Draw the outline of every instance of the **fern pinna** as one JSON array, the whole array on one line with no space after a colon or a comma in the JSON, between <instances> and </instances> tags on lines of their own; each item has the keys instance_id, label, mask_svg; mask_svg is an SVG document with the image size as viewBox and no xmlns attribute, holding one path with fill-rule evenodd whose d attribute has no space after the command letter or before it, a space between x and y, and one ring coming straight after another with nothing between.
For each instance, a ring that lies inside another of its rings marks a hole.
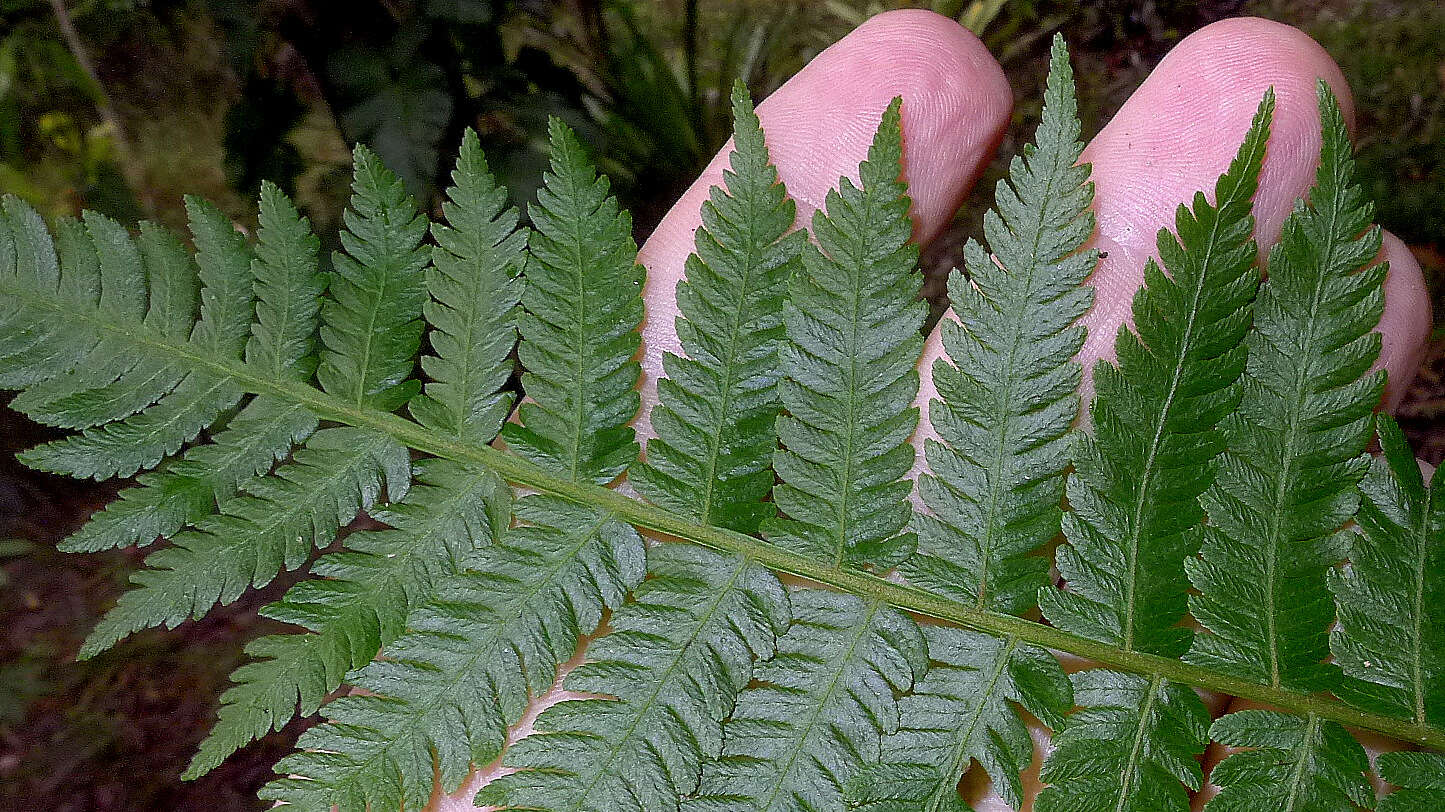
<instances>
[{"instance_id":1,"label":"fern pinna","mask_svg":"<svg viewBox=\"0 0 1445 812\"><path fill-rule=\"evenodd\" d=\"M29 417L78 432L22 455L39 469L85 477L139 476L63 546L74 552L156 546L79 654L93 657L140 628L177 625L306 564L310 575L261 612L295 629L252 641L186 778L299 715L321 714L261 797L308 810L418 810L494 760L502 769L475 796L481 805L528 810L965 810L959 779L981 769L1007 804L1053 810L1185 810L1206 779L1198 759L1211 740L1238 750L1212 769L1210 810L1445 809L1445 668L1445 531L1437 482L1423 477L1395 424L1375 415L1383 271L1335 99L1320 85L1323 143L1316 186L1287 219L1264 276L1250 216L1274 105L1267 95L1235 159L1212 191L1182 205L1118 339L1118 361L1097 366L1089 422L1079 425L1079 317L1090 307L1092 204L1066 52L1058 42L1037 139L1009 168L984 232L952 277L925 474L910 500L922 307L903 183L900 105L885 109L870 155L801 231L746 92L736 91L734 154L705 208L678 298L682 355L668 356L644 456L634 434L642 280L629 222L570 130L553 122L551 168L525 227L468 132L439 222L429 223L395 177L361 147L340 249L323 274L309 223L275 186L263 186L254 242L203 201L187 201L191 244L151 223L133 233L98 214L47 225L16 198L0 205L0 383ZM508 732L579 654L560 685L575 693L537 716L530 735L508 744ZM1053 732L1036 798L1019 778L1038 759L1024 721L1031 715ZM1347 727L1374 730L1418 748L1369 760ZM1196 687L1267 704L1210 721ZM362 510L380 524L335 539ZM1399 789L1377 798L1370 771Z\"/></svg>"}]
</instances>

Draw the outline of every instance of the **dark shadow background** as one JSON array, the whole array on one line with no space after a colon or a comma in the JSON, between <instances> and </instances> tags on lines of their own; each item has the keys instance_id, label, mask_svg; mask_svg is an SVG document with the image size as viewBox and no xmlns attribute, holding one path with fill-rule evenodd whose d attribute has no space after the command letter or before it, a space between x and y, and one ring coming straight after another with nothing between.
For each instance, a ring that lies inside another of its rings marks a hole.
<instances>
[{"instance_id":1,"label":"dark shadow background","mask_svg":"<svg viewBox=\"0 0 1445 812\"><path fill-rule=\"evenodd\" d=\"M332 240L347 193L350 145L371 143L427 208L433 208L463 127L477 127L492 163L521 204L531 199L541 177L547 116L559 115L583 135L636 218L639 242L728 134L727 87L740 76L759 99L870 14L910 3L850 0L264 0L0 0L0 192L18 194L51 218L92 208L127 221L146 217L182 226L181 194L206 195L243 226L254 226L253 199L263 177L293 194L324 240ZM178 781L249 638L276 630L254 612L304 574L294 573L197 623L137 635L92 662L73 662L80 641L144 557L135 550L83 556L61 555L53 547L125 483L89 483L40 475L15 463L14 453L52 436L11 411L0 413L0 808L62 810L235 810L264 808L253 794L305 726L304 719L246 749L196 783ZM1295 24L1317 38L1341 65L1358 99L1360 175L1379 205L1378 219L1416 249L1438 299L1445 238L1445 6L1430 0L939 0L930 5L978 31L1008 72L1017 102L1012 133L952 228L924 257L936 284L974 232L1007 160L1037 120L1050 35L1062 30L1073 48L1086 135L1098 130L1170 47L1202 24L1249 13ZM1401 414L1421 456L1438 463L1445 454L1445 344L1438 334Z\"/></svg>"}]
</instances>

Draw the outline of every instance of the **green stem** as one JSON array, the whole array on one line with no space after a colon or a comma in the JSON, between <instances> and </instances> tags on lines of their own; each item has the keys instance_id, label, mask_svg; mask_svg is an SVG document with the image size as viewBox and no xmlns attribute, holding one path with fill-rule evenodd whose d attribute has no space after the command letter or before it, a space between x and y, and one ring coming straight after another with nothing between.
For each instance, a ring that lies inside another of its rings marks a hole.
<instances>
[{"instance_id":1,"label":"green stem","mask_svg":"<svg viewBox=\"0 0 1445 812\"><path fill-rule=\"evenodd\" d=\"M1302 716L1314 716L1438 750L1445 750L1445 728L1362 711L1325 696L1265 685L1173 659L1119 648L1024 619L972 607L917 587L898 584L864 572L836 568L741 533L697 524L679 515L600 486L564 480L523 459L491 447L466 443L427 429L400 416L350 404L308 384L273 377L242 362L215 358L192 345L168 340L141 326L107 321L97 311L77 310L69 303L0 279L0 294L33 307L51 310L72 323L89 323L94 328L232 380L245 391L298 403L322 418L384 433L410 448L454 461L485 465L511 483L612 512L619 519L648 530L725 553L742 554L771 570L787 573L870 600L880 600L912 613L1003 637L1016 636L1019 640L1091 660L1104 666L1259 702Z\"/></svg>"}]
</instances>

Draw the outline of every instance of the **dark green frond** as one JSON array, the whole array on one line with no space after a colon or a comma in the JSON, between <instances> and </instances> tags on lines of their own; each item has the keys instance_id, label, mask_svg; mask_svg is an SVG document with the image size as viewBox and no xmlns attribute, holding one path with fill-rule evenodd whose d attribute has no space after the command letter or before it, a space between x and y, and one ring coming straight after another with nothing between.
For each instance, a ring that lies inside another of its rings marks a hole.
<instances>
[{"instance_id":1,"label":"dark green frond","mask_svg":"<svg viewBox=\"0 0 1445 812\"><path fill-rule=\"evenodd\" d=\"M320 335L323 347L317 378L325 392L362 406L391 411L406 402L420 386L411 378L423 327L421 319L426 293L423 270L429 265L430 252L421 245L429 226L398 178L367 147L357 146L354 152L353 192L340 237L344 251L333 253L334 274L321 313L322 325Z\"/></svg>"},{"instance_id":2,"label":"dark green frond","mask_svg":"<svg viewBox=\"0 0 1445 812\"><path fill-rule=\"evenodd\" d=\"M421 364L429 379L423 394L412 399L407 409L422 425L466 442L487 443L495 436L511 409L513 395L503 390L512 371L511 351L516 342L516 318L523 285L520 278L528 232L517 228L519 213L506 205L507 191L498 185L486 162L476 132L467 129L443 209L448 225L433 224L432 266L426 270L426 283L431 299L424 305L432 354L423 356Z\"/></svg>"},{"instance_id":3,"label":"dark green frond","mask_svg":"<svg viewBox=\"0 0 1445 812\"><path fill-rule=\"evenodd\" d=\"M1209 524L1203 532L1202 558L1186 560L1187 575L1200 594L1190 599L1190 610L1206 631L1196 635L1187 660L1268 684L1310 690L1329 684L1339 672L1328 665L1328 630L1336 612L1325 583L1326 571L1344 556L1342 527L1355 513L1359 500L1356 487L1369 465L1365 452L1382 389L1383 373L1369 371L1379 354L1381 336L1375 331L1383 309L1383 266L1366 267L1381 249L1381 231L1369 226L1372 208L1352 181L1353 161L1343 115L1324 82L1319 83L1324 134L1320 168L1307 204L1300 204L1284 223L1281 239L1270 253L1268 278L1258 293L1239 410L1221 424L1229 451L1219 458L1217 480L1202 497Z\"/></svg>"},{"instance_id":4,"label":"dark green frond","mask_svg":"<svg viewBox=\"0 0 1445 812\"><path fill-rule=\"evenodd\" d=\"M280 601L263 608L261 615L302 627L307 632L262 637L249 644L246 652L255 659L232 673L233 686L222 696L218 720L183 776L189 779L204 774L241 746L287 723L293 716L313 714L326 696L337 689L346 673L364 665L404 632L407 615L434 595L437 584L463 570L477 552L502 535L511 519L511 491L495 474L483 468L429 458L416 463L415 481L404 499L372 512L372 518L388 525L390 529L359 531L346 536L344 550L322 556L310 569L315 578L297 583Z\"/></svg>"},{"instance_id":5,"label":"dark green frond","mask_svg":"<svg viewBox=\"0 0 1445 812\"><path fill-rule=\"evenodd\" d=\"M1073 324L1092 303L1092 289L1081 285L1097 264L1097 250L1081 250L1093 231L1091 168L1076 163L1083 149L1068 54L1060 38L1054 42L1044 113L1033 144L1012 161L1008 178L996 186L996 209L985 214L984 229L993 255L971 240L965 248L966 275L956 270L949 278L950 300L959 321L946 318L939 324L948 358L934 362L933 379L939 395L929 405L929 420L940 441L927 442L925 452L931 474L919 479L919 493L932 514L915 518L921 553L903 568L912 582L977 606L1015 613L1031 609L1048 570L1048 559L1031 554L1058 534L1063 475L1068 463L1067 433L1079 410L1076 391L1082 370L1073 358L1084 342L1084 328Z\"/></svg>"},{"instance_id":6,"label":"dark green frond","mask_svg":"<svg viewBox=\"0 0 1445 812\"><path fill-rule=\"evenodd\" d=\"M769 158L761 126L745 89L739 84L733 88L734 148L724 177L726 188L714 186L702 209L702 226L694 232L695 252L687 260L685 278L677 284L678 317L674 323L685 355L666 354L651 425L656 435L647 442L647 463L633 468L630 478L639 492L655 503L701 522L752 533L775 510L764 500L773 485L771 466L778 410L779 348L783 338L782 314L788 279L799 270L806 231L790 232L796 212Z\"/></svg>"},{"instance_id":7,"label":"dark green frond","mask_svg":"<svg viewBox=\"0 0 1445 812\"><path fill-rule=\"evenodd\" d=\"M327 277L318 271L319 240L312 234L309 221L300 215L288 197L274 184L262 182L259 204L259 227L252 270L256 297L255 318L246 348L246 361L279 379L308 380L317 364L314 352L320 298L327 284Z\"/></svg>"},{"instance_id":8,"label":"dark green frond","mask_svg":"<svg viewBox=\"0 0 1445 812\"><path fill-rule=\"evenodd\" d=\"M1024 801L1019 775L1032 761L1034 745L1026 726L1011 703L1017 703L1052 729L1061 728L1062 717L1074 704L1071 682L1051 653L1013 638L1003 639L955 628L925 626L931 665L925 677L899 703L900 729L885 740L883 748L892 762L873 766L854 777L848 786L849 807L876 812L961 812L958 782L976 760L989 773L997 794L1017 810Z\"/></svg>"},{"instance_id":9,"label":"dark green frond","mask_svg":"<svg viewBox=\"0 0 1445 812\"><path fill-rule=\"evenodd\" d=\"M1311 716L1306 719L1274 711L1248 710L1233 713L1215 720L1210 730L1211 737L1226 746L1252 749L1230 755L1212 769L1209 780L1221 790L1207 805L1208 812L1356 812L1356 807L1374 807L1375 794L1366 776L1370 767L1364 748L1341 726Z\"/></svg>"},{"instance_id":10,"label":"dark green frond","mask_svg":"<svg viewBox=\"0 0 1445 812\"><path fill-rule=\"evenodd\" d=\"M186 196L185 204L196 249L195 259L200 283L200 319L191 340L218 357L240 359L253 322L255 277L252 272L253 252L244 235L212 204L200 198Z\"/></svg>"},{"instance_id":11,"label":"dark green frond","mask_svg":"<svg viewBox=\"0 0 1445 812\"><path fill-rule=\"evenodd\" d=\"M503 763L520 771L490 781L475 801L509 808L612 811L677 810L679 797L695 792L702 762L720 755L723 744L722 721L733 712L734 700L753 675L753 660L772 657L777 637L787 628L790 613L787 594L774 575L741 557L726 558L688 545L664 544L648 550L648 578L609 620L610 633L587 646L585 663L568 673L563 688L599 697L556 704L539 715L531 734L510 746Z\"/></svg>"},{"instance_id":12,"label":"dark green frond","mask_svg":"<svg viewBox=\"0 0 1445 812\"><path fill-rule=\"evenodd\" d=\"M698 794L681 807L688 812L815 810L841 810L845 783L866 765L891 759L892 750L884 752L884 735L898 730L899 711L894 692L904 692L927 670L927 646L917 625L904 614L883 604L823 590L804 589L791 592L794 623L778 642L776 656L755 666L755 685L739 695L736 709L724 727L723 755L704 766Z\"/></svg>"},{"instance_id":13,"label":"dark green frond","mask_svg":"<svg viewBox=\"0 0 1445 812\"><path fill-rule=\"evenodd\" d=\"M1093 434L1080 434L1068 487L1070 511L1062 525L1069 542L1057 550L1056 563L1068 590L1046 590L1039 596L1044 615L1055 627L1127 649L1178 657L1188 649L1191 633L1178 625L1188 609L1184 559L1195 554L1203 511L1197 499L1213 479L1214 461L1225 445L1217 426L1237 406L1246 355L1244 341L1259 280L1251 210L1275 104L1272 91L1265 96L1228 171L1216 183L1213 204L1197 192L1191 208L1181 205L1175 215L1176 236L1161 228L1157 240L1163 270L1151 260L1145 266L1145 286L1133 297L1133 331L1122 326L1115 343L1118 363L1099 362L1094 369L1095 396L1090 412Z\"/></svg>"},{"instance_id":14,"label":"dark green frond","mask_svg":"<svg viewBox=\"0 0 1445 812\"><path fill-rule=\"evenodd\" d=\"M275 768L283 776L262 789L261 797L321 812L337 804L342 812L423 807L431 796L436 775L444 791L456 791L472 763L483 764L499 755L507 726L518 721L529 700L552 687L558 665L574 656L580 635L596 630L604 609L616 609L643 577L645 565L642 540L632 528L603 513L548 496L532 495L516 503L516 516L525 523L473 555L470 570L438 586L438 601L411 614L406 634L387 647L386 657L352 674L349 682L369 693L334 700L322 709L329 722L309 730L297 744L304 750L282 760Z\"/></svg>"},{"instance_id":15,"label":"dark green frond","mask_svg":"<svg viewBox=\"0 0 1445 812\"><path fill-rule=\"evenodd\" d=\"M918 422L918 410L911 405L919 389L916 365L923 344L919 331L928 306L918 298L917 246L910 244L909 198L900 179L902 152L899 99L895 99L884 113L866 160L859 165L860 186L844 177L813 220L814 243L804 248L802 272L792 274L784 315L787 343L782 346L780 396L787 413L776 421L782 447L773 462L781 482L774 490L774 500L787 519L769 521L763 528L773 543L836 565L892 567L912 553L916 540L907 530L912 484L905 479L915 460L909 440Z\"/></svg>"},{"instance_id":16,"label":"dark green frond","mask_svg":"<svg viewBox=\"0 0 1445 812\"><path fill-rule=\"evenodd\" d=\"M1348 567L1329 571L1329 584L1337 599L1339 626L1331 635L1331 650L1348 678L1334 688L1337 694L1358 707L1420 722L1445 723L1445 495L1445 476L1434 475L1428 487L1403 433L1391 417L1381 415L1375 420L1383 454L1374 460L1360 487L1364 499L1355 518L1359 530L1350 543Z\"/></svg>"},{"instance_id":17,"label":"dark green frond","mask_svg":"<svg viewBox=\"0 0 1445 812\"><path fill-rule=\"evenodd\" d=\"M170 546L147 556L146 567L130 576L135 586L100 621L81 647L79 658L92 657L134 631L157 625L172 627L189 618L200 617L216 604L228 604L250 587L268 584L281 569L293 569L305 562L313 547L331 543L340 527L376 502L384 486L393 500L405 495L412 473L407 451L387 435L346 427L322 429L270 476L253 480L246 493L224 503L219 512L173 538Z\"/></svg>"},{"instance_id":18,"label":"dark green frond","mask_svg":"<svg viewBox=\"0 0 1445 812\"><path fill-rule=\"evenodd\" d=\"M523 458L571 480L608 483L635 461L639 450L629 423L641 402L635 388L641 367L632 359L639 346L638 327L642 318L642 271L631 234L631 218L609 194L608 180L598 176L574 133L555 118L549 124L553 155L537 204L528 209L535 229L530 239L518 354L525 370L522 385L529 399L519 409L522 425L508 424L502 432L509 447Z\"/></svg>"},{"instance_id":19,"label":"dark green frond","mask_svg":"<svg viewBox=\"0 0 1445 812\"><path fill-rule=\"evenodd\" d=\"M1044 764L1041 779L1051 785L1039 794L1034 808L1040 812L1187 812L1191 806L1185 789L1198 790L1204 781L1198 761L1208 741L1209 714L1194 690L1161 679L1097 669L1072 674L1075 701L1079 708L1053 737L1054 749Z\"/></svg>"},{"instance_id":20,"label":"dark green frond","mask_svg":"<svg viewBox=\"0 0 1445 812\"><path fill-rule=\"evenodd\" d=\"M1378 812L1445 812L1445 756L1437 753L1397 752L1383 754L1378 758L1377 766L1381 779L1400 788L1385 797L1378 807Z\"/></svg>"}]
</instances>

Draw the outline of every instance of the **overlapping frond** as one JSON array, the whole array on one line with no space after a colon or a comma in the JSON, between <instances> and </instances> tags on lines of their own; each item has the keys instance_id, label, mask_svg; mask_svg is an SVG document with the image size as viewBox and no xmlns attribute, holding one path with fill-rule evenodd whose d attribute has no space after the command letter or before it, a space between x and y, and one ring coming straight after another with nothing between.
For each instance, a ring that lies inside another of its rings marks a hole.
<instances>
[{"instance_id":1,"label":"overlapping frond","mask_svg":"<svg viewBox=\"0 0 1445 812\"><path fill-rule=\"evenodd\" d=\"M282 760L275 769L284 776L265 786L261 797L319 812L338 806L342 812L423 807L431 796L436 775L445 791L455 791L473 763L487 763L501 751L506 727L521 717L529 699L551 688L558 665L574 655L580 635L594 631L605 609L616 609L643 577L645 564L642 542L635 530L605 513L546 495L533 495L516 502L515 515L524 523L472 555L469 568L437 587L438 600L414 612L406 624L409 631L386 648L384 656L348 677L351 684L369 693L337 699L322 708L328 722L308 731L297 744L304 750Z\"/></svg>"},{"instance_id":2,"label":"overlapping frond","mask_svg":"<svg viewBox=\"0 0 1445 812\"><path fill-rule=\"evenodd\" d=\"M1398 787L1380 802L1377 812L1445 812L1445 755L1435 753L1397 752L1381 754L1376 764L1381 778Z\"/></svg>"},{"instance_id":3,"label":"overlapping frond","mask_svg":"<svg viewBox=\"0 0 1445 812\"><path fill-rule=\"evenodd\" d=\"M522 424L507 424L502 433L508 445L515 453L569 480L608 483L636 460L639 449L629 422L641 404L635 388L641 367L632 358L641 342L637 330L642 318L641 286L643 275L631 234L631 218L609 194L609 182L589 162L576 135L557 119L548 123L553 155L535 206L528 209L535 230L530 239L518 354L525 371L521 380L529 399L519 407Z\"/></svg>"},{"instance_id":4,"label":"overlapping frond","mask_svg":"<svg viewBox=\"0 0 1445 812\"><path fill-rule=\"evenodd\" d=\"M723 756L704 765L698 793L681 807L688 812L815 810L843 808L845 784L864 767L884 760L884 735L898 730L899 711L894 692L904 692L928 669L927 645L916 623L888 605L824 590L802 589L791 592L793 624L778 641L776 656L756 666L754 678L758 684L739 695L735 711L724 727Z\"/></svg>"},{"instance_id":5,"label":"overlapping frond","mask_svg":"<svg viewBox=\"0 0 1445 812\"><path fill-rule=\"evenodd\" d=\"M778 410L779 348L783 339L783 307L789 278L799 271L806 231L790 232L796 211L769 159L761 127L745 88L739 84L733 89L734 147L724 178L727 188L715 187L702 207L702 225L695 233L695 251L686 262L686 278L678 283L676 329L685 356L668 353L664 358L665 377L658 381L658 403L650 418L655 436L647 442L647 462L633 469L629 479L648 500L701 522L752 533L775 509L765 499L774 483L771 466Z\"/></svg>"},{"instance_id":6,"label":"overlapping frond","mask_svg":"<svg viewBox=\"0 0 1445 812\"><path fill-rule=\"evenodd\" d=\"M774 543L837 565L891 567L913 552L917 539L907 530L912 486L905 478L915 459L909 440L917 424L918 410L911 405L919 387L915 366L923 344L919 331L928 306L918 298L917 246L908 242L912 228L901 170L900 100L895 99L884 113L866 160L859 165L859 186L844 177L812 221L816 243L804 248L802 272L792 275L784 315L787 340L781 351L782 382L779 389L786 414L776 421L781 446L773 462L780 481L772 496L786 519L768 521L763 530Z\"/></svg>"},{"instance_id":7,"label":"overlapping frond","mask_svg":"<svg viewBox=\"0 0 1445 812\"><path fill-rule=\"evenodd\" d=\"M1337 598L1339 625L1330 637L1331 650L1348 678L1334 688L1338 695L1359 707L1421 722L1445 723L1445 503L1440 494L1445 478L1435 474L1427 486L1417 462L1395 420L1383 415L1376 422L1382 455L1374 460L1360 487L1364 499L1355 518L1359 529L1349 548L1349 566L1330 572L1330 585Z\"/></svg>"},{"instance_id":8,"label":"overlapping frond","mask_svg":"<svg viewBox=\"0 0 1445 812\"><path fill-rule=\"evenodd\" d=\"M1353 812L1359 807L1374 807L1375 795L1367 777L1370 767L1365 751L1342 726L1311 716L1305 718L1273 711L1244 710L1214 720L1209 735L1225 746L1253 748L1230 755L1212 769L1209 780L1221 791L1207 804L1210 812Z\"/></svg>"},{"instance_id":9,"label":"overlapping frond","mask_svg":"<svg viewBox=\"0 0 1445 812\"><path fill-rule=\"evenodd\" d=\"M1369 225L1372 207L1352 180L1353 158L1343 116L1329 88L1321 80L1318 97L1324 129L1319 171L1307 204L1299 205L1284 223L1281 239L1270 252L1268 280L1259 288L1239 409L1221 424L1229 451L1219 459L1217 478L1202 498L1209 523L1204 532L1201 558L1186 560L1186 572L1199 594L1190 599L1191 612L1207 632L1196 635L1187 660L1273 685L1310 690L1330 684L1338 671L1326 664L1329 627L1335 612L1324 573L1344 556L1342 526L1354 515L1358 502L1357 485L1369 466L1365 451L1382 388L1383 372L1369 372L1380 351L1381 336L1374 331L1382 311L1384 266L1368 266L1381 248L1380 230Z\"/></svg>"},{"instance_id":10,"label":"overlapping frond","mask_svg":"<svg viewBox=\"0 0 1445 812\"><path fill-rule=\"evenodd\" d=\"M931 661L927 675L916 683L912 692L899 701L899 730L886 738L883 749L891 763L876 765L855 776L848 786L848 805L869 812L957 812L963 809L958 790L959 780L975 761L988 772L998 795L1017 810L1024 803L1020 774L1032 761L1034 745L1025 724L1014 707L1015 702L1053 730L1061 727L1064 714L1074 706L1072 685L1056 658L1045 650L1010 638L1004 639L954 628L931 626L924 629Z\"/></svg>"},{"instance_id":11,"label":"overlapping frond","mask_svg":"<svg viewBox=\"0 0 1445 812\"><path fill-rule=\"evenodd\" d=\"M1185 812L1191 807L1186 789L1198 790L1204 781L1198 760L1208 741L1209 714L1194 690L1159 679L1095 668L1072 675L1075 701L1080 708L1053 737L1054 749L1044 764L1041 779L1051 785L1039 794L1034 808L1040 812Z\"/></svg>"},{"instance_id":12,"label":"overlapping frond","mask_svg":"<svg viewBox=\"0 0 1445 812\"><path fill-rule=\"evenodd\" d=\"M1197 499L1213 479L1214 461L1224 448L1218 425L1236 407L1246 356L1244 342L1259 281L1251 209L1275 105L1272 91L1266 94L1232 163L1215 185L1213 204L1197 192L1191 207L1181 205L1175 215L1175 235L1162 228L1156 239L1163 270L1151 259L1146 263L1143 288L1133 297L1133 331L1122 325L1116 340L1117 364L1100 361L1094 368L1095 395L1090 412L1093 434L1080 433L1068 487L1069 512L1063 524L1068 543L1057 551L1055 560L1068 590L1045 590L1039 597L1044 616L1054 625L1079 635L1131 649L1177 657L1189 648L1190 632L1178 626L1188 607L1184 559L1195 554L1203 511Z\"/></svg>"},{"instance_id":13,"label":"overlapping frond","mask_svg":"<svg viewBox=\"0 0 1445 812\"><path fill-rule=\"evenodd\" d=\"M609 620L610 633L587 646L587 661L569 673L563 687L598 698L561 702L539 715L532 734L510 746L503 764L519 771L490 781L475 801L507 808L613 811L677 810L679 798L696 791L702 762L720 755L723 744L722 721L732 713L735 698L752 677L754 658L769 659L790 618L788 595L774 575L741 557L728 558L685 545L665 544L648 550L648 578Z\"/></svg>"},{"instance_id":14,"label":"overlapping frond","mask_svg":"<svg viewBox=\"0 0 1445 812\"><path fill-rule=\"evenodd\" d=\"M939 325L948 359L934 362L933 379L939 395L929 405L929 420L939 439L924 446L931 474L919 478L919 492L930 513L915 518L921 553L903 568L911 582L975 605L1014 613L1031 609L1048 570L1048 559L1031 555L1058 533L1064 472L1068 464L1068 429L1078 414L1079 365L1072 359L1084 342L1084 328L1073 324L1092 303L1092 289L1081 285L1097 263L1097 251L1082 249L1094 229L1088 165L1075 165L1082 151L1072 73L1062 39L1055 39L1043 117L1033 143L1011 162L1009 176L996 187L997 208L985 214L984 228L993 256L974 240L965 247L966 274L956 270L949 276L949 297L958 321L946 317Z\"/></svg>"}]
</instances>

